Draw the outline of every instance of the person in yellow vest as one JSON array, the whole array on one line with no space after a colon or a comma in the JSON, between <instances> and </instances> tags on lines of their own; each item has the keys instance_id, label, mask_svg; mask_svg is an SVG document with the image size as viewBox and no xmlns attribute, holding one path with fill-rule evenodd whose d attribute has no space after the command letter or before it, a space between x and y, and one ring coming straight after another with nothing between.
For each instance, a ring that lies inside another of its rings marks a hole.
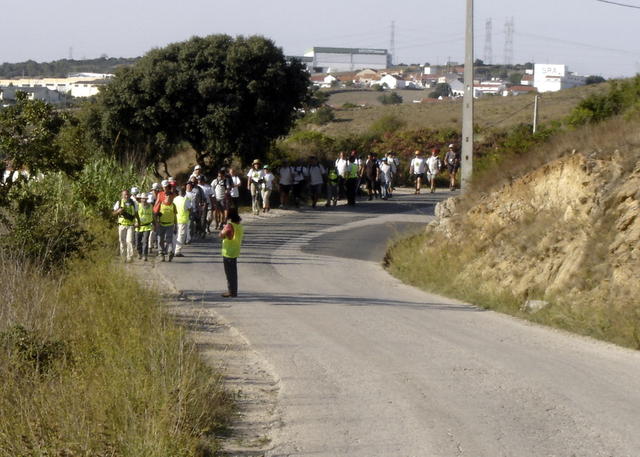
<instances>
[{"instance_id":1,"label":"person in yellow vest","mask_svg":"<svg viewBox=\"0 0 640 457\"><path fill-rule=\"evenodd\" d=\"M138 220L137 209L137 205L130 195L129 190L126 189L122 191L120 200L116 202L113 208L113 214L118 217L118 230L120 253L121 258L126 262L132 262L134 254L134 228Z\"/></svg>"},{"instance_id":2,"label":"person in yellow vest","mask_svg":"<svg viewBox=\"0 0 640 457\"><path fill-rule=\"evenodd\" d=\"M174 256L173 247L173 237L176 230L177 218L177 209L174 203L174 196L172 192L167 192L164 197L158 208L156 215L156 230L158 234L160 246L159 245L161 259L164 263L167 253L169 256L169 262L171 262Z\"/></svg>"},{"instance_id":3,"label":"person in yellow vest","mask_svg":"<svg viewBox=\"0 0 640 457\"><path fill-rule=\"evenodd\" d=\"M178 191L179 195L173 199L176 210L177 235L174 240L174 251L176 257L184 257L182 250L183 246L186 245L190 222L192 202L190 198L187 198L185 188L179 186Z\"/></svg>"},{"instance_id":4,"label":"person in yellow vest","mask_svg":"<svg viewBox=\"0 0 640 457\"><path fill-rule=\"evenodd\" d=\"M144 261L148 261L149 244L153 226L153 208L147 194L142 192L137 195L138 204L138 208L137 212L138 216L138 223L136 227L136 246L138 254L138 259L142 259L144 256Z\"/></svg>"},{"instance_id":5,"label":"person in yellow vest","mask_svg":"<svg viewBox=\"0 0 640 457\"><path fill-rule=\"evenodd\" d=\"M244 228L241 224L241 219L236 208L231 207L228 211L227 223L219 233L219 236L222 240L222 254L224 269L227 281L227 292L221 295L225 298L236 297L238 289L237 266L237 259L239 256L244 234Z\"/></svg>"},{"instance_id":6,"label":"person in yellow vest","mask_svg":"<svg viewBox=\"0 0 640 457\"><path fill-rule=\"evenodd\" d=\"M356 158L353 153L348 159L348 163L346 185L347 204L353 207L356 203L356 195L358 187L359 168L356 162Z\"/></svg>"}]
</instances>

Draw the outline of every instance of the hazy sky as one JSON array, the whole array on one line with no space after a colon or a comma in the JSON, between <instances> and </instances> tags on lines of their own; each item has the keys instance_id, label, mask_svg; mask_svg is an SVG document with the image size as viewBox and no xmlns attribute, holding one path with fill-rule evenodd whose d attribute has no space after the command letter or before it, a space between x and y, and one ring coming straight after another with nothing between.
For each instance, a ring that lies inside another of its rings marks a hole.
<instances>
[{"instance_id":1,"label":"hazy sky","mask_svg":"<svg viewBox=\"0 0 640 457\"><path fill-rule=\"evenodd\" d=\"M194 36L217 33L240 34L260 34L271 38L289 55L300 55L313 46L389 47L391 20L396 22L396 62L413 63L443 63L449 58L456 61L463 61L465 0L410 0L396 1L328 0L312 2L297 0L246 0L242 1L194 0L171 1L167 0L54 1L32 0L28 2L16 1L3 5L3 23L0 29L0 62L15 62L30 59L45 61L68 57L72 46L74 58L93 58L101 55L130 57L141 55L150 49ZM625 8L592 0L475 0L476 58L484 58L486 19L493 18L493 64L504 61L504 24L507 17L515 18L514 62L565 63L580 74L600 74L608 77L633 75L640 71L640 9ZM640 0L618 0L624 3L640 6Z\"/></svg>"}]
</instances>

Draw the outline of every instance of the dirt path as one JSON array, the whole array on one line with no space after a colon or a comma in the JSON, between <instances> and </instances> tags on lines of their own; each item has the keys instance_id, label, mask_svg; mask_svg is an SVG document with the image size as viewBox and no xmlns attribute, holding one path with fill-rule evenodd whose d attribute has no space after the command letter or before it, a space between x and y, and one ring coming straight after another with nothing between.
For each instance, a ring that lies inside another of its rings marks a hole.
<instances>
[{"instance_id":1,"label":"dirt path","mask_svg":"<svg viewBox=\"0 0 640 457\"><path fill-rule=\"evenodd\" d=\"M239 386L258 385L266 394L248 403L247 424L257 424L259 430L240 439L236 455L249 455L380 456L636 456L640 447L640 353L544 328L407 287L388 275L377 262L363 259L363 244L375 252L400 223L425 223L433 206L433 196L403 196L395 201L363 204L355 210L311 211L248 222L240 268L240 297L230 302L220 298L225 282L215 242L191 246L187 257L171 264L158 264L158 268L187 299L178 304L176 313L203 323L198 331L205 340L215 334L221 339L203 343L214 359L222 355Z\"/></svg>"}]
</instances>

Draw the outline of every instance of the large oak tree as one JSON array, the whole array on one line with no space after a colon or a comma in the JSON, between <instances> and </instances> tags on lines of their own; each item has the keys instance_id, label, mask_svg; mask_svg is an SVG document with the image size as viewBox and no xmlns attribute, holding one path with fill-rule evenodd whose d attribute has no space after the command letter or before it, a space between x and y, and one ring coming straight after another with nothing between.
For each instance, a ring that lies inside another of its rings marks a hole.
<instances>
[{"instance_id":1,"label":"large oak tree","mask_svg":"<svg viewBox=\"0 0 640 457\"><path fill-rule=\"evenodd\" d=\"M263 158L272 141L288 132L295 119L297 109L301 107L308 94L309 81L307 73L301 63L295 60L288 62L281 51L271 40L258 36L233 38L227 35L213 35L203 38L199 37L150 51L135 65L118 71L113 81L99 94L94 125L100 132L104 143L123 157L134 152L138 159L156 163L165 160L181 142L187 141L196 150L198 163L209 168L215 167L234 155L244 163L254 158Z\"/></svg>"}]
</instances>

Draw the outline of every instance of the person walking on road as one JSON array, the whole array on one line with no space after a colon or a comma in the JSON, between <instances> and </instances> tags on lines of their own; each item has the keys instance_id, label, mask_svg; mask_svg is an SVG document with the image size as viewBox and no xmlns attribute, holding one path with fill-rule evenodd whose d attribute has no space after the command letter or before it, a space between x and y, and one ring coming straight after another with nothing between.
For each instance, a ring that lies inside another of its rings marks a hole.
<instances>
[{"instance_id":1,"label":"person walking on road","mask_svg":"<svg viewBox=\"0 0 640 457\"><path fill-rule=\"evenodd\" d=\"M414 176L415 180L415 194L420 194L420 192L422 181L426 168L426 160L422 156L421 151L417 150L415 152L415 157L411 160L409 170L411 176Z\"/></svg>"},{"instance_id":2,"label":"person walking on road","mask_svg":"<svg viewBox=\"0 0 640 457\"><path fill-rule=\"evenodd\" d=\"M445 165L446 165L450 180L450 190L455 190L456 186L456 175L458 170L460 166L460 159L459 155L455 152L454 148L454 144L449 144L449 148L445 156Z\"/></svg>"},{"instance_id":3,"label":"person walking on road","mask_svg":"<svg viewBox=\"0 0 640 457\"><path fill-rule=\"evenodd\" d=\"M176 211L177 235L173 243L173 248L176 257L184 257L182 250L187 241L188 234L191 215L192 200L186 196L186 192L183 186L178 189L179 195L174 198L174 203Z\"/></svg>"},{"instance_id":4,"label":"person walking on road","mask_svg":"<svg viewBox=\"0 0 640 457\"><path fill-rule=\"evenodd\" d=\"M222 228L226 212L228 208L230 187L230 181L226 175L225 169L221 168L218 172L216 179L212 181L211 186L213 190L213 205L215 229L218 230Z\"/></svg>"},{"instance_id":5,"label":"person walking on road","mask_svg":"<svg viewBox=\"0 0 640 457\"><path fill-rule=\"evenodd\" d=\"M280 197L280 208L286 208L289 203L289 199L293 183L293 172L292 168L287 160L284 160L278 170L278 178Z\"/></svg>"},{"instance_id":6,"label":"person walking on road","mask_svg":"<svg viewBox=\"0 0 640 457\"><path fill-rule=\"evenodd\" d=\"M356 156L352 154L349 158L349 167L347 175L346 184L347 204L350 206L354 206L356 203L356 196L358 185L359 177L359 168L356 162Z\"/></svg>"},{"instance_id":7,"label":"person walking on road","mask_svg":"<svg viewBox=\"0 0 640 457\"><path fill-rule=\"evenodd\" d=\"M242 184L241 179L237 174L235 168L229 168L229 183L230 187L229 192L229 196L230 198L228 208L235 207L237 210L239 207L239 202L240 194L239 190ZM225 215L226 220L227 215Z\"/></svg>"},{"instance_id":8,"label":"person walking on road","mask_svg":"<svg viewBox=\"0 0 640 457\"><path fill-rule=\"evenodd\" d=\"M381 190L382 199L386 200L391 197L391 188L393 177L392 167L389 163L389 157L384 157L380 166L379 167L379 179Z\"/></svg>"},{"instance_id":9,"label":"person walking on road","mask_svg":"<svg viewBox=\"0 0 640 457\"><path fill-rule=\"evenodd\" d=\"M144 257L144 262L148 260L149 247L153 225L153 208L151 204L152 198L144 192L142 192L137 195L138 201L138 208L137 212L138 216L138 223L135 230L136 232L136 244L139 261Z\"/></svg>"},{"instance_id":10,"label":"person walking on road","mask_svg":"<svg viewBox=\"0 0 640 457\"><path fill-rule=\"evenodd\" d=\"M430 192L433 193L435 192L437 174L439 173L442 165L439 155L439 149L435 148L432 151L431 156L427 159L426 163L427 177L429 182L430 188Z\"/></svg>"},{"instance_id":11,"label":"person walking on road","mask_svg":"<svg viewBox=\"0 0 640 457\"><path fill-rule=\"evenodd\" d=\"M369 153L363 167L363 177L365 178L366 186L368 194L368 200L372 200L374 197L378 199L377 186L378 188L379 171L379 167L377 159L376 154L373 153Z\"/></svg>"},{"instance_id":12,"label":"person walking on road","mask_svg":"<svg viewBox=\"0 0 640 457\"><path fill-rule=\"evenodd\" d=\"M261 168L261 164L260 160L256 159L252 162L251 168L247 174L247 187L250 192L252 199L252 211L254 215L258 215L260 211L260 186L263 180L264 172Z\"/></svg>"},{"instance_id":13,"label":"person walking on road","mask_svg":"<svg viewBox=\"0 0 640 457\"><path fill-rule=\"evenodd\" d=\"M269 165L264 165L263 169L264 173L263 177L263 181L261 184L261 195L263 207L263 213L266 213L270 211L270 199L272 191L274 186L275 176L271 171Z\"/></svg>"},{"instance_id":14,"label":"person walking on road","mask_svg":"<svg viewBox=\"0 0 640 457\"><path fill-rule=\"evenodd\" d=\"M236 297L238 292L238 284L237 261L239 256L244 234L244 228L241 223L241 219L236 208L231 208L228 213L228 218L227 223L218 235L222 240L222 253L223 263L227 284L227 292L221 295L225 298Z\"/></svg>"},{"instance_id":15,"label":"person walking on road","mask_svg":"<svg viewBox=\"0 0 640 457\"><path fill-rule=\"evenodd\" d=\"M339 187L339 176L335 166L329 170L327 177L327 200L325 206L328 207L332 205L337 206Z\"/></svg>"},{"instance_id":16,"label":"person walking on road","mask_svg":"<svg viewBox=\"0 0 640 457\"><path fill-rule=\"evenodd\" d=\"M159 210L156 214L156 223L159 240L159 254L160 252L162 262L166 261L166 255L168 254L170 263L172 260L174 255L173 248L173 238L177 223L177 209L174 203L174 197L173 193L167 193L159 206Z\"/></svg>"},{"instance_id":17,"label":"person walking on road","mask_svg":"<svg viewBox=\"0 0 640 457\"><path fill-rule=\"evenodd\" d=\"M126 262L132 262L134 254L134 228L137 223L139 224L137 210L137 203L131 198L129 190L126 189L122 191L120 200L116 202L113 208L113 214L118 216L118 230L120 253L121 258Z\"/></svg>"},{"instance_id":18,"label":"person walking on road","mask_svg":"<svg viewBox=\"0 0 640 457\"><path fill-rule=\"evenodd\" d=\"M335 162L335 167L338 174L338 199L344 198L346 194L346 180L347 180L350 168L349 167L349 162L344 152L340 152L338 157Z\"/></svg>"},{"instance_id":19,"label":"person walking on road","mask_svg":"<svg viewBox=\"0 0 640 457\"><path fill-rule=\"evenodd\" d=\"M326 173L324 166L320 164L315 156L311 156L309 159L309 164L306 169L305 173L309 180L309 191L312 202L312 208L316 208L319 197L321 193L322 187Z\"/></svg>"}]
</instances>

